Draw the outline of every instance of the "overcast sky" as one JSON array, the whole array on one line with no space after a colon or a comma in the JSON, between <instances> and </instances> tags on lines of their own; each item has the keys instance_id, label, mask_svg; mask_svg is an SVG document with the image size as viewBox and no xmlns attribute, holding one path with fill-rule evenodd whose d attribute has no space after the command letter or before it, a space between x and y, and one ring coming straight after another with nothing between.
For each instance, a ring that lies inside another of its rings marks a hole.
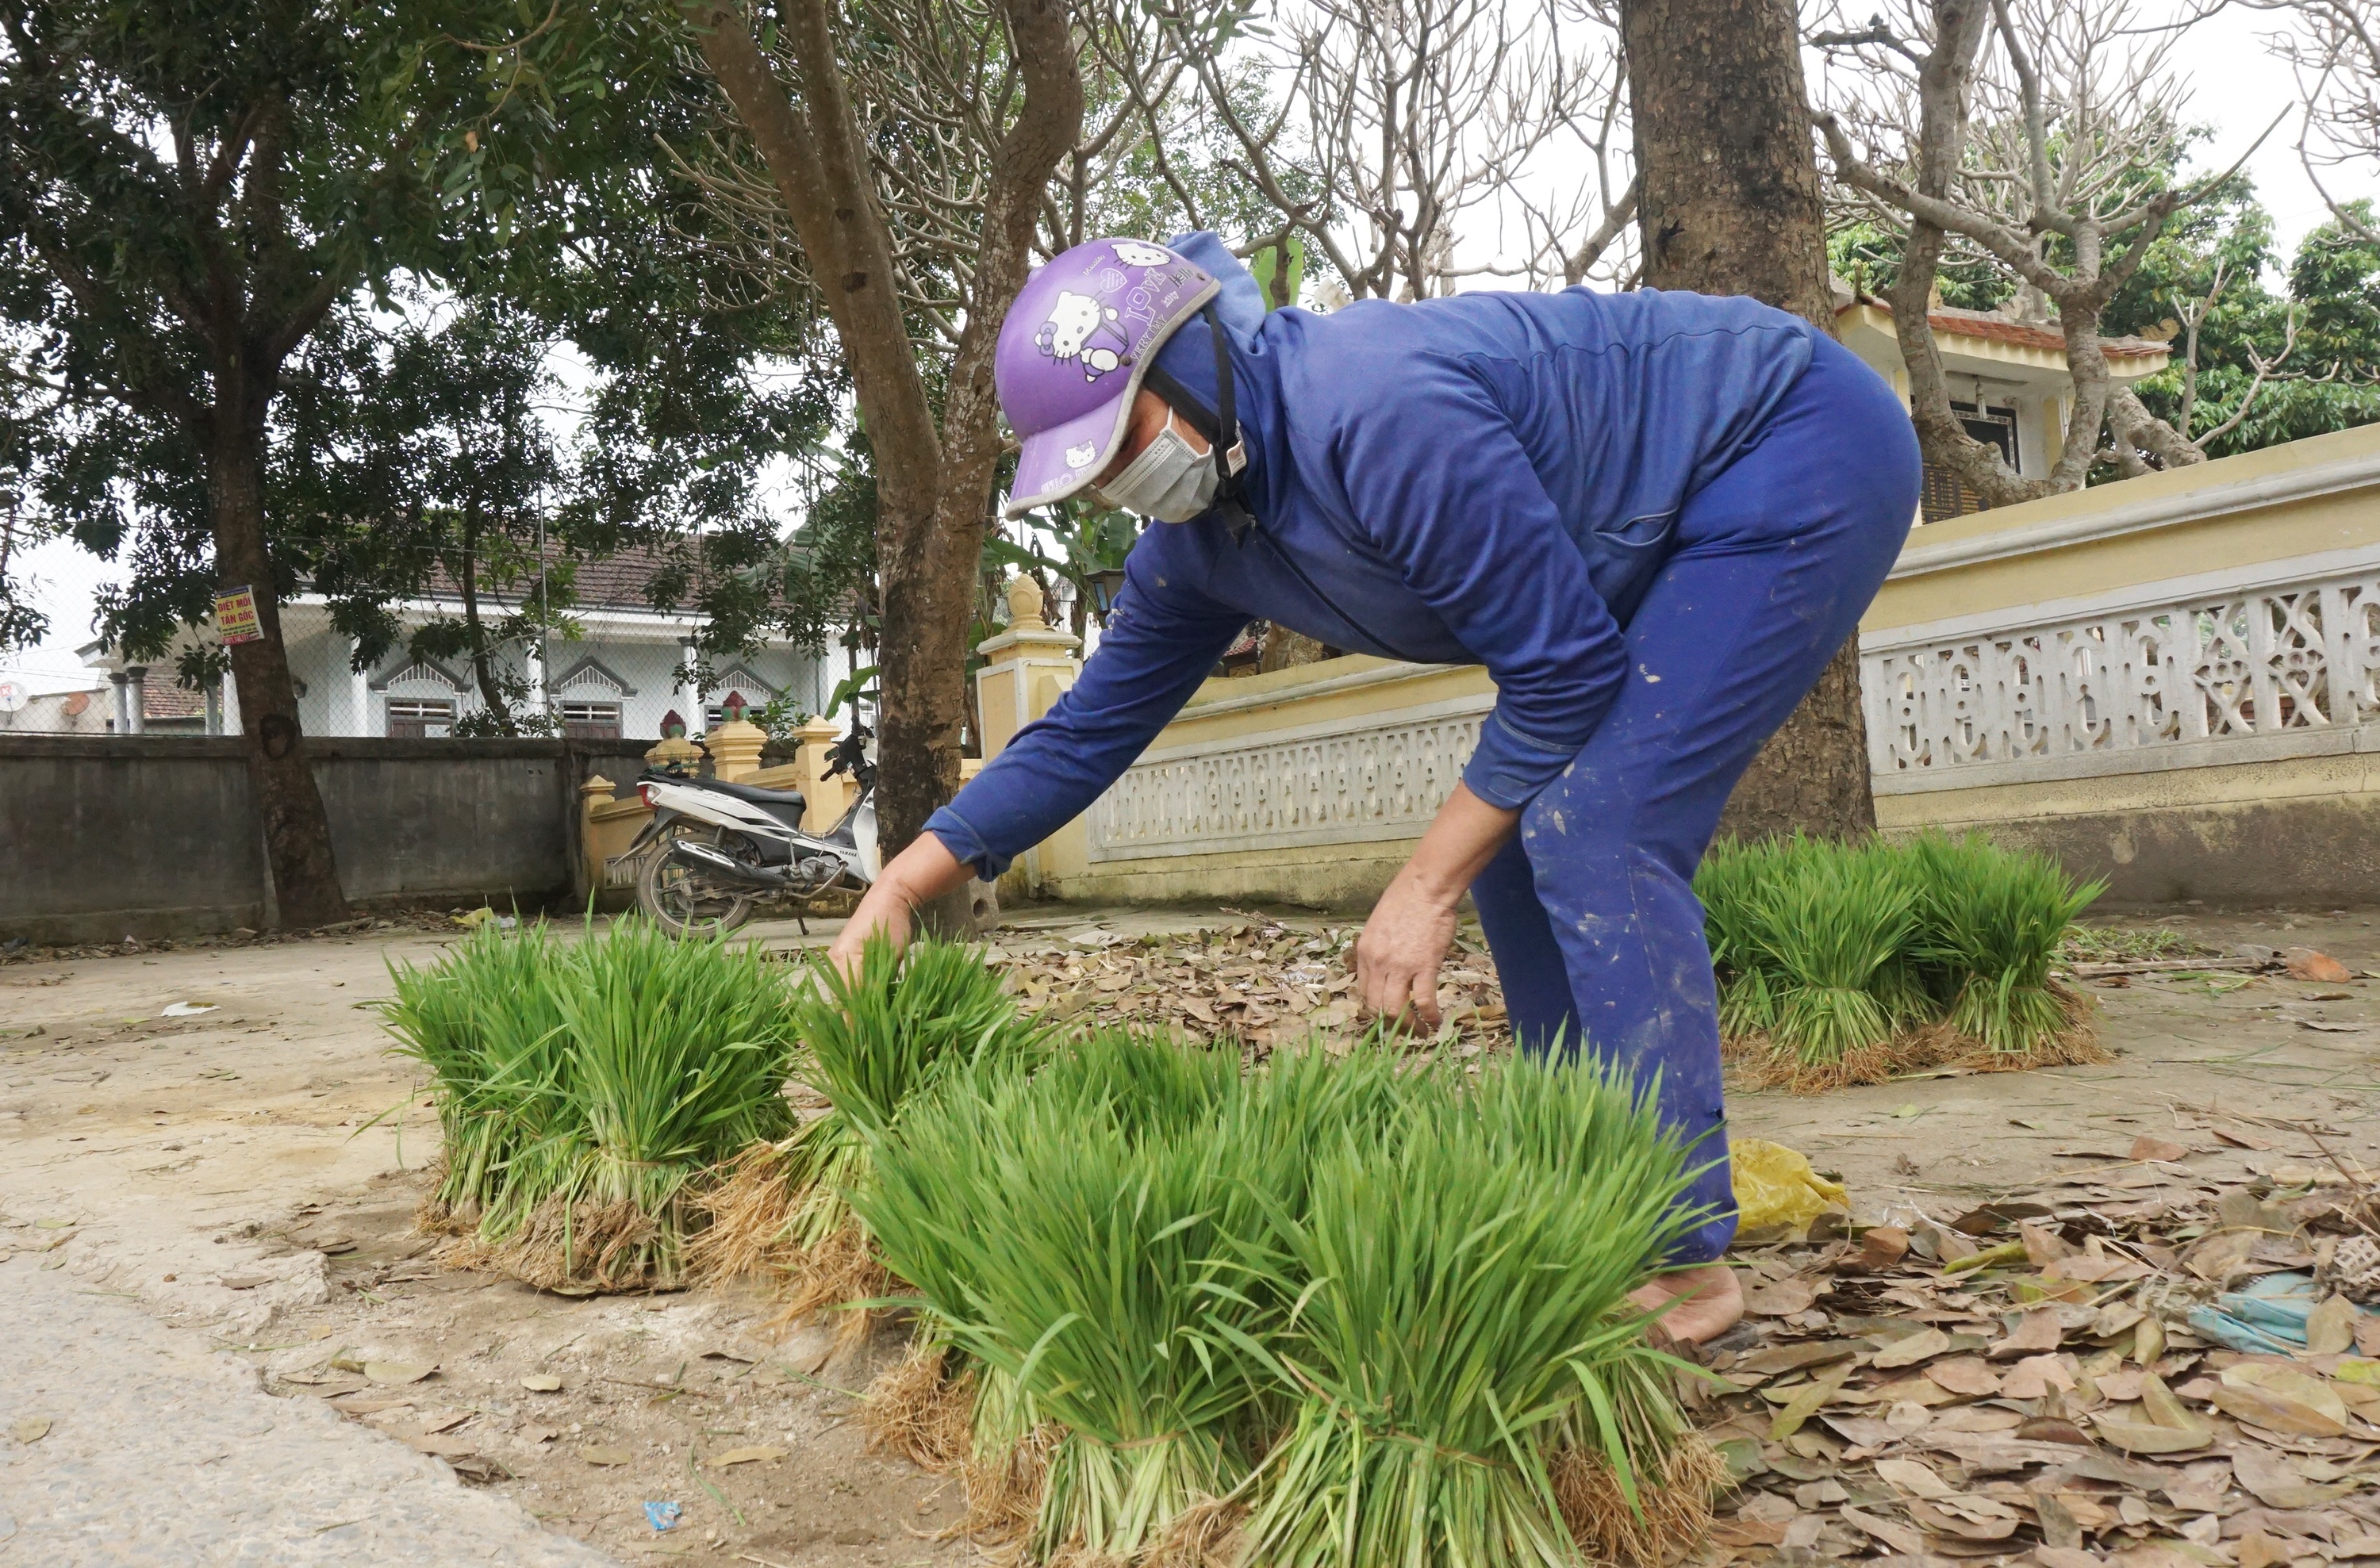
<instances>
[{"instance_id":1,"label":"overcast sky","mask_svg":"<svg viewBox=\"0 0 2380 1568\"><path fill-rule=\"evenodd\" d=\"M2266 52L2260 36L2272 30L2275 18L2263 13L2235 8L2220 13L2187 32L2176 49L2175 66L2192 86L2191 117L2216 127L2212 145L2201 149L2201 164L2219 169L2234 160L2276 116L2296 102L2290 72ZM61 540L31 552L26 564L39 589L35 599L50 617L51 632L41 648L18 655L0 655L0 664L65 670L80 667L73 649L91 639L96 591L115 569ZM2286 257L2304 233L2324 220L2323 202L2297 161L2293 121L2282 124L2248 164L2260 198L2276 221L2281 251ZM2177 0L2150 0L2178 17L2186 7ZM2343 196L2362 193L2343 179L2333 187Z\"/></svg>"}]
</instances>

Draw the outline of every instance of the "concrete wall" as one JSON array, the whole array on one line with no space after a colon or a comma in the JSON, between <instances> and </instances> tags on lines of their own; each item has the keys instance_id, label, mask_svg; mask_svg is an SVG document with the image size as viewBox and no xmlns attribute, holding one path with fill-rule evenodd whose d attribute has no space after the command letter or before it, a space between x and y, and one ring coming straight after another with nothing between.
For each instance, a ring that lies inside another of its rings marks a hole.
<instances>
[{"instance_id":1,"label":"concrete wall","mask_svg":"<svg viewBox=\"0 0 2380 1568\"><path fill-rule=\"evenodd\" d=\"M2224 906L2380 902L2380 426L2369 427L1925 527L1914 534L1862 626L1863 676L1879 825L1886 832L1981 831L1997 841L2049 851L2078 874L2108 880L2108 904L2134 906L2192 899Z\"/></svg>"},{"instance_id":2,"label":"concrete wall","mask_svg":"<svg viewBox=\"0 0 2380 1568\"><path fill-rule=\"evenodd\" d=\"M59 942L112 941L265 927L272 920L271 893L241 739L0 737L0 936ZM579 785L591 775L631 779L642 766L642 743L543 741L397 741L333 738L307 742L328 816L344 890L355 902L488 899L504 907L569 906L585 896L576 847Z\"/></svg>"}]
</instances>

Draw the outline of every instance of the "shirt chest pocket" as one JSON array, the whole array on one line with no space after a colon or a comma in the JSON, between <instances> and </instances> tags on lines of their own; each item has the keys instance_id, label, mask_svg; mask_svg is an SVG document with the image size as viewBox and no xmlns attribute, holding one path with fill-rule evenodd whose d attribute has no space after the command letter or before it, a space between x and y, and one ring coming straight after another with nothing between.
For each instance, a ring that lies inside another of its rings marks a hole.
<instances>
[{"instance_id":1,"label":"shirt chest pocket","mask_svg":"<svg viewBox=\"0 0 2380 1568\"><path fill-rule=\"evenodd\" d=\"M1672 508L1598 525L1590 532L1586 552L1590 579L1617 621L1627 624L1659 568L1675 549L1680 508Z\"/></svg>"}]
</instances>

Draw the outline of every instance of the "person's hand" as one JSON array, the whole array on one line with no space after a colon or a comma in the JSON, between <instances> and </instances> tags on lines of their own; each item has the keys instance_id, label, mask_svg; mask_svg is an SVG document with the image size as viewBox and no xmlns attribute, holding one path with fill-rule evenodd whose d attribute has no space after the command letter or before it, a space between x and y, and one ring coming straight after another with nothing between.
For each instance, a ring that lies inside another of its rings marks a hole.
<instances>
[{"instance_id":1,"label":"person's hand","mask_svg":"<svg viewBox=\"0 0 2380 1568\"><path fill-rule=\"evenodd\" d=\"M1395 1022L1416 1022L1434 1032L1441 1022L1437 993L1439 970L1456 931L1455 900L1432 894L1415 874L1402 872L1381 897L1355 945L1356 992L1363 1013Z\"/></svg>"},{"instance_id":2,"label":"person's hand","mask_svg":"<svg viewBox=\"0 0 2380 1568\"><path fill-rule=\"evenodd\" d=\"M847 983L856 979L866 944L870 937L880 934L889 940L896 952L905 948L912 936L913 922L912 905L902 889L890 881L880 881L869 888L832 945L827 958Z\"/></svg>"},{"instance_id":3,"label":"person's hand","mask_svg":"<svg viewBox=\"0 0 2380 1568\"><path fill-rule=\"evenodd\" d=\"M1519 812L1488 805L1459 782L1368 918L1355 947L1356 996L1363 1013L1392 1021L1415 1022L1435 1032L1441 1020L1437 996L1439 971L1456 933L1456 911L1468 887L1517 827Z\"/></svg>"},{"instance_id":4,"label":"person's hand","mask_svg":"<svg viewBox=\"0 0 2380 1568\"><path fill-rule=\"evenodd\" d=\"M965 884L971 874L970 868L956 859L934 833L921 833L904 851L888 863L829 948L828 959L847 982L856 977L867 940L880 932L899 952L912 940L915 910Z\"/></svg>"}]
</instances>

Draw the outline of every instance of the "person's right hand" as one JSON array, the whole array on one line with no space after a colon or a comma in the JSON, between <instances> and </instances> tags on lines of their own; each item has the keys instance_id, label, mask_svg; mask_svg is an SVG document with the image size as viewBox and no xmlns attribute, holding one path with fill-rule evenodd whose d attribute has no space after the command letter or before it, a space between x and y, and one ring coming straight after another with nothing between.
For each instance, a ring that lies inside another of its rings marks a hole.
<instances>
[{"instance_id":1,"label":"person's right hand","mask_svg":"<svg viewBox=\"0 0 2380 1568\"><path fill-rule=\"evenodd\" d=\"M856 979L866 942L879 932L891 941L896 952L906 947L913 931L912 906L903 892L889 882L880 882L869 888L829 949L829 960L848 983Z\"/></svg>"},{"instance_id":2,"label":"person's right hand","mask_svg":"<svg viewBox=\"0 0 2380 1568\"><path fill-rule=\"evenodd\" d=\"M880 931L898 952L906 947L913 935L915 909L966 884L971 869L955 858L934 833L922 833L886 865L829 949L829 960L847 981L856 979L867 940Z\"/></svg>"}]
</instances>

